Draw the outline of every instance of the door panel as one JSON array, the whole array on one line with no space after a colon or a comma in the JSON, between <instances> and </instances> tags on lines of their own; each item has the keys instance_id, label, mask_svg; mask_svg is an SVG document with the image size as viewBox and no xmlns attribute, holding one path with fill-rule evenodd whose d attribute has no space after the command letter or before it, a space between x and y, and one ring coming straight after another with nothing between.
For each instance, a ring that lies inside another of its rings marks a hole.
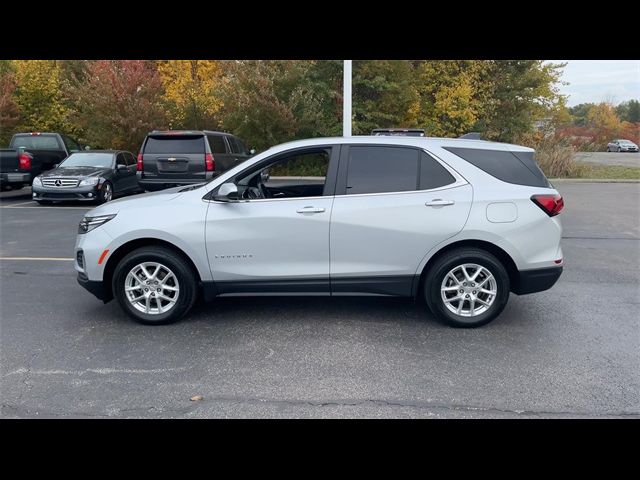
<instances>
[{"instance_id":1,"label":"door panel","mask_svg":"<svg viewBox=\"0 0 640 480\"><path fill-rule=\"evenodd\" d=\"M314 291L329 294L329 223L333 197L314 198L271 199L225 203L212 201L208 208L206 226L207 253L213 277L220 293L244 292L249 293Z\"/></svg>"},{"instance_id":2,"label":"door panel","mask_svg":"<svg viewBox=\"0 0 640 480\"><path fill-rule=\"evenodd\" d=\"M410 289L411 281L420 262L428 251L439 243L459 232L465 224L472 203L472 187L468 184L450 188L446 187L432 190L392 193L336 196L332 210L330 243L331 259L330 271L333 291L334 280L338 291L359 291L348 278L380 279L383 284L386 276L396 291L401 276L407 278L406 288Z\"/></svg>"}]
</instances>

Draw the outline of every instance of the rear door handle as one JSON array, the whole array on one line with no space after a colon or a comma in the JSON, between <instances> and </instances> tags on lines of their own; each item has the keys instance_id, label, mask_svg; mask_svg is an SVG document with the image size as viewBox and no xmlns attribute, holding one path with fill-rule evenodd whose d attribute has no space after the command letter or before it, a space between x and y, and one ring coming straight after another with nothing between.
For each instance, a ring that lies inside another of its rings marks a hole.
<instances>
[{"instance_id":1,"label":"rear door handle","mask_svg":"<svg viewBox=\"0 0 640 480\"><path fill-rule=\"evenodd\" d=\"M434 199L434 200L426 202L425 205L427 206L434 207L438 207L454 205L456 203L452 200Z\"/></svg>"},{"instance_id":2,"label":"rear door handle","mask_svg":"<svg viewBox=\"0 0 640 480\"><path fill-rule=\"evenodd\" d=\"M296 209L297 213L302 214L321 213L325 212L325 208L308 206L300 209Z\"/></svg>"}]
</instances>

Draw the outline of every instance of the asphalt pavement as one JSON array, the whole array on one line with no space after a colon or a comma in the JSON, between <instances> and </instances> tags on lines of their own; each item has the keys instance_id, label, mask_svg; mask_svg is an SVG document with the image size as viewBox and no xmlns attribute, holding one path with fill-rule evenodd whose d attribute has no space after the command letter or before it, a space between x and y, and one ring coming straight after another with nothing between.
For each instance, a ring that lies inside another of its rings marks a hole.
<instances>
[{"instance_id":1,"label":"asphalt pavement","mask_svg":"<svg viewBox=\"0 0 640 480\"><path fill-rule=\"evenodd\" d=\"M576 161L599 165L612 165L628 167L636 167L640 168L640 153L636 152L577 152L574 157Z\"/></svg>"},{"instance_id":2,"label":"asphalt pavement","mask_svg":"<svg viewBox=\"0 0 640 480\"><path fill-rule=\"evenodd\" d=\"M89 207L70 204L42 208L31 202L29 190L0 193L0 415L6 418L167 417L190 418L232 417L339 418L345 417L404 418L640 417L640 183L605 184L564 182L556 184L567 202L563 213L565 272L552 290L522 297L513 295L503 314L488 326L471 330L452 329L436 322L423 304L397 298L316 298L287 297L223 298L210 305L199 304L182 323L160 327L141 326L129 320L114 302L105 305L78 286L72 262L76 225ZM201 401L189 400L199 394Z\"/></svg>"}]
</instances>

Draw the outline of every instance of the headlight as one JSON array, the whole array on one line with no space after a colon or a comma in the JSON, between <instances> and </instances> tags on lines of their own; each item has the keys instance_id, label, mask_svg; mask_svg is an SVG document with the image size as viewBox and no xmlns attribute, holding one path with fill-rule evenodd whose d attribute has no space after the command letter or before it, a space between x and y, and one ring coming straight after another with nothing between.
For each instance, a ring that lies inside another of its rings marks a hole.
<instances>
[{"instance_id":1,"label":"headlight","mask_svg":"<svg viewBox=\"0 0 640 480\"><path fill-rule=\"evenodd\" d=\"M41 177L35 177L33 180L32 184L35 186L42 186L42 182L40 178Z\"/></svg>"},{"instance_id":2,"label":"headlight","mask_svg":"<svg viewBox=\"0 0 640 480\"><path fill-rule=\"evenodd\" d=\"M79 186L91 186L96 185L98 184L100 179L97 177L90 177L88 178L82 179L79 184Z\"/></svg>"},{"instance_id":3,"label":"headlight","mask_svg":"<svg viewBox=\"0 0 640 480\"><path fill-rule=\"evenodd\" d=\"M115 213L110 215L102 215L91 217L84 217L79 224L78 231L79 234L83 234L88 232L102 225L112 219L117 215Z\"/></svg>"}]
</instances>

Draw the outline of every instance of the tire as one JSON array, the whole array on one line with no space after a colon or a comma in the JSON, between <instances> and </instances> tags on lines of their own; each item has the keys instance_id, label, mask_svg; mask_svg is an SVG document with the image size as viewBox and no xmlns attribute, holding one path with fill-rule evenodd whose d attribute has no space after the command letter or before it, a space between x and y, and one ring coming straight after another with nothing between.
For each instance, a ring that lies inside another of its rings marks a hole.
<instances>
[{"instance_id":1,"label":"tire","mask_svg":"<svg viewBox=\"0 0 640 480\"><path fill-rule=\"evenodd\" d=\"M611 151L609 147L608 146L606 152L611 152Z\"/></svg>"},{"instance_id":2,"label":"tire","mask_svg":"<svg viewBox=\"0 0 640 480\"><path fill-rule=\"evenodd\" d=\"M137 322L149 325L161 325L175 322L187 314L195 302L197 295L197 281L196 276L183 256L170 249L162 247L151 246L140 248L126 255L118 264L115 269L112 280L112 290L116 299L124 311ZM140 267L143 263L152 278L157 265L161 266L156 279L151 279L151 285L147 287L145 274ZM152 288L161 288L163 279L166 283L166 287L174 290L160 290L162 295L174 300L173 304L157 296ZM126 286L137 287L128 292L124 291ZM151 288L146 293L143 288ZM147 309L147 304L149 313L140 309ZM137 302L131 301L140 298ZM172 279L169 274L174 274Z\"/></svg>"},{"instance_id":3,"label":"tire","mask_svg":"<svg viewBox=\"0 0 640 480\"><path fill-rule=\"evenodd\" d=\"M46 200L36 200L36 202L40 205L46 206L47 205L52 205L53 203L52 201Z\"/></svg>"},{"instance_id":4,"label":"tire","mask_svg":"<svg viewBox=\"0 0 640 480\"><path fill-rule=\"evenodd\" d=\"M466 247L451 251L438 258L427 273L424 284L424 293L427 304L437 319L450 326L462 328L472 328L484 325L496 318L502 311L507 303L510 291L510 283L508 274L504 266L495 256L484 250ZM482 289L477 288L479 283L464 281L462 266L466 266L467 275L472 278L479 269L477 280L485 282ZM456 301L455 296L466 295L462 299L461 315L457 313L461 301ZM472 299L474 303L474 315L469 316ZM479 290L495 291L494 296ZM446 304L443 295L453 300ZM443 293L442 288L450 289ZM484 306L480 301L490 304ZM448 305L456 311L449 310Z\"/></svg>"},{"instance_id":5,"label":"tire","mask_svg":"<svg viewBox=\"0 0 640 480\"><path fill-rule=\"evenodd\" d=\"M98 195L98 204L102 204L112 200L113 198L113 187L110 182L106 181L103 184Z\"/></svg>"}]
</instances>

